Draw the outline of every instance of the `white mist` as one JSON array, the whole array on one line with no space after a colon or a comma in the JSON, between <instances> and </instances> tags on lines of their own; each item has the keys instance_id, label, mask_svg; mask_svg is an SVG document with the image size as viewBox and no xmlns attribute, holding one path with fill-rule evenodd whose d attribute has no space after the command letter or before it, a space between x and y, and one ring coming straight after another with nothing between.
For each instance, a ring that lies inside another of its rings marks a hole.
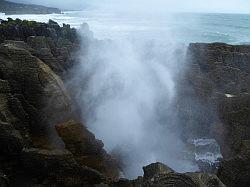
<instances>
[{"instance_id":1,"label":"white mist","mask_svg":"<svg viewBox=\"0 0 250 187\"><path fill-rule=\"evenodd\" d=\"M173 42L173 37L153 40L149 38L132 39L128 37L116 38L112 40L98 41L91 39L89 46L83 48L81 58L81 64L75 69L73 81L77 81L76 86L81 90L76 97L82 110L83 119L90 130L95 133L96 137L104 142L107 151L117 156L123 163L123 172L126 178L134 178L142 174L142 167L153 162L159 161L166 164L179 172L195 171L199 168L190 160L184 158L186 149L184 144L180 139L178 119L175 118L175 111L173 111L172 106L176 94L175 83L176 76L184 64L186 47ZM86 31L82 32L86 40Z\"/></svg>"}]
</instances>

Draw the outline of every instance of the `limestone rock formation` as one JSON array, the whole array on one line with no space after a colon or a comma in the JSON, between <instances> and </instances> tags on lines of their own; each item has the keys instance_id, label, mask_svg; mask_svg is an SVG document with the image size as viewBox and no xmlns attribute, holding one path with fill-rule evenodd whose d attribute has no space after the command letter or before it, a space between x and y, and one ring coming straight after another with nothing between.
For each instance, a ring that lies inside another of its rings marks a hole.
<instances>
[{"instance_id":1,"label":"limestone rock formation","mask_svg":"<svg viewBox=\"0 0 250 187\"><path fill-rule=\"evenodd\" d=\"M48 24L9 19L8 21L3 21L0 25L0 135L0 183L7 185L6 182L13 186L90 186L101 183L105 184L110 180L106 177L116 178L120 175L115 163L111 156L106 153L101 142L80 123L73 122L79 120L79 116L76 110L77 106L75 106L64 84L63 79L66 75L67 70L76 62L74 55L79 45L78 37L75 30L66 25L60 27L57 23L50 20ZM57 132L55 128L55 124L62 124L57 126Z\"/></svg>"},{"instance_id":2,"label":"limestone rock formation","mask_svg":"<svg viewBox=\"0 0 250 187\"><path fill-rule=\"evenodd\" d=\"M173 170L167 166L161 163L154 163L144 167L144 177L140 177L137 179L132 181L126 180L121 180L115 183L113 183L112 187L225 187L225 186L216 175L212 174L198 173L185 173L183 174L177 173Z\"/></svg>"},{"instance_id":3,"label":"limestone rock formation","mask_svg":"<svg viewBox=\"0 0 250 187\"><path fill-rule=\"evenodd\" d=\"M230 159L224 160L220 163L220 166L218 172L218 177L229 187L235 187L239 186L244 187L248 187L250 184L250 157L248 156L239 155Z\"/></svg>"},{"instance_id":4,"label":"limestone rock formation","mask_svg":"<svg viewBox=\"0 0 250 187\"><path fill-rule=\"evenodd\" d=\"M250 171L249 164L248 143L250 139L250 123L249 119L250 113L250 62L250 46L244 46L242 45L236 46L219 43L209 44L203 44L198 43L194 44L190 44L187 55L189 66L185 79L181 85L185 89L181 89L186 96L186 100L196 98L192 104L202 103L203 108L197 107L202 111L207 111L205 116L197 110L195 115L200 117L197 124L193 126L192 130L198 132L200 128L206 129L205 132L211 132L206 135L215 138L221 146L221 150L225 160L221 162L218 172L219 178L228 186L249 186L249 175ZM189 116L194 114L193 111L189 111ZM188 108L184 106L182 109Z\"/></svg>"},{"instance_id":5,"label":"limestone rock formation","mask_svg":"<svg viewBox=\"0 0 250 187\"><path fill-rule=\"evenodd\" d=\"M208 44L200 44L198 43L189 45L188 55L190 66L187 75L187 85L191 87L200 100L199 102L207 103L207 108L214 109L207 113L207 114L211 113L209 123L205 122L208 129L214 124L222 123L221 128L222 132L217 132L218 133L223 133L216 136L216 133L213 134L221 145L222 150L224 157L229 157L232 155L238 154L242 144L242 141L250 139L249 134L250 134L249 121L250 96L249 92L250 88L250 66L249 62L250 56L250 46L234 46L220 43ZM218 111L218 117L216 115Z\"/></svg>"},{"instance_id":6,"label":"limestone rock formation","mask_svg":"<svg viewBox=\"0 0 250 187\"><path fill-rule=\"evenodd\" d=\"M144 179L150 179L154 177L155 175L159 175L172 173L175 171L170 168L169 168L165 165L161 163L157 162L158 163L153 163L145 167L143 167L144 175Z\"/></svg>"},{"instance_id":7,"label":"limestone rock formation","mask_svg":"<svg viewBox=\"0 0 250 187\"><path fill-rule=\"evenodd\" d=\"M42 135L44 131L50 130L52 124L62 121L68 117L66 116L71 116L71 107L70 100L62 81L48 66L39 59L34 56L28 51L19 48L12 44L4 44L6 43L0 45L0 61L1 63L0 72L2 76L1 78L7 82L13 94L17 95L16 102L21 102L24 107L19 106L22 112L16 112L17 115L25 115L21 118L25 118L29 117L29 130L32 131L32 134L38 136Z\"/></svg>"},{"instance_id":8,"label":"limestone rock formation","mask_svg":"<svg viewBox=\"0 0 250 187\"><path fill-rule=\"evenodd\" d=\"M250 77L249 72L250 46L235 46L223 44L190 44L187 55L189 65L185 76L178 79L178 93L175 105L178 118L178 124L182 124L182 139L186 140L199 137L215 138L221 146L222 152L225 159L221 162L218 172L218 178L215 174L195 173L177 173L170 168L161 163L154 163L143 168L145 175L134 180L122 179L115 181L120 176L116 161L105 151L103 143L94 136L80 121L76 103L72 100L64 82L70 69L78 61L75 54L80 46L80 41L75 29L71 29L69 25L60 26L51 19L48 24L42 23L8 19L0 24L0 184L15 186L48 186L125 187L153 187L180 186L223 187L224 183L229 186L249 186L249 177L250 169L249 165L250 135L249 121L250 107ZM88 32L84 37L92 36Z\"/></svg>"},{"instance_id":9,"label":"limestone rock formation","mask_svg":"<svg viewBox=\"0 0 250 187\"><path fill-rule=\"evenodd\" d=\"M65 150L52 150L30 149L24 149L22 153L22 162L24 166L28 171L32 177L36 178L40 178L40 180L47 180L50 182L51 179L55 184L58 184L64 186L83 186L87 184L97 184L106 181L105 177L100 173L94 170L84 166L79 166L70 152Z\"/></svg>"},{"instance_id":10,"label":"limestone rock formation","mask_svg":"<svg viewBox=\"0 0 250 187\"><path fill-rule=\"evenodd\" d=\"M80 123L73 121L69 121L67 122L56 126L56 129L59 135L62 139L65 144L65 147L72 153L79 164L87 166L97 170L114 179L119 179L119 172L116 161L109 156L103 148L104 146L102 141L96 139L94 135L90 132Z\"/></svg>"},{"instance_id":11,"label":"limestone rock formation","mask_svg":"<svg viewBox=\"0 0 250 187\"><path fill-rule=\"evenodd\" d=\"M66 73L66 70L70 68L75 60L75 56L74 54L79 47L80 41L75 29L70 28L70 26L65 24L61 27L55 22L51 20L47 24L30 21L23 21L18 19L14 20L9 17L8 21L3 21L0 25L0 42L3 42L7 40L14 40L15 45L21 46L25 46L31 53L40 59L44 62L58 75L62 75ZM27 42L27 44L23 44L22 41Z\"/></svg>"}]
</instances>

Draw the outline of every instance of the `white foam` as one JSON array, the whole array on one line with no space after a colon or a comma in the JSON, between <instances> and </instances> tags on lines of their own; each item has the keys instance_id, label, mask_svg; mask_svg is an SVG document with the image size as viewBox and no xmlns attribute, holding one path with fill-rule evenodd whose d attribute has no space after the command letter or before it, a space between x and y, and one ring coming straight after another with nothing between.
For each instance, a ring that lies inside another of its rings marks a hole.
<instances>
[{"instance_id":1,"label":"white foam","mask_svg":"<svg viewBox=\"0 0 250 187\"><path fill-rule=\"evenodd\" d=\"M213 144L217 143L215 139L193 139L195 140L191 140L190 143L194 144L196 146L202 146L206 145Z\"/></svg>"},{"instance_id":2,"label":"white foam","mask_svg":"<svg viewBox=\"0 0 250 187\"><path fill-rule=\"evenodd\" d=\"M220 159L223 158L223 157L221 153L220 148L216 140L214 139L208 139L204 138L206 139L197 139L189 140L190 143L194 145L195 149L194 153L195 155L195 160L197 161L201 161L209 163L211 165L219 162Z\"/></svg>"},{"instance_id":3,"label":"white foam","mask_svg":"<svg viewBox=\"0 0 250 187\"><path fill-rule=\"evenodd\" d=\"M228 98L230 98L237 97L235 95L227 94L224 95Z\"/></svg>"}]
</instances>

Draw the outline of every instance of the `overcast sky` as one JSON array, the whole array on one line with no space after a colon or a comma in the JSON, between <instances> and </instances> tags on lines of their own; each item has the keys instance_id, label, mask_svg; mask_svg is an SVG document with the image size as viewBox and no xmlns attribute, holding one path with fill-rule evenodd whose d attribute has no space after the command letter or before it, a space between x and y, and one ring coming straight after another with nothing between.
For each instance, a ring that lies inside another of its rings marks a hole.
<instances>
[{"instance_id":1,"label":"overcast sky","mask_svg":"<svg viewBox=\"0 0 250 187\"><path fill-rule=\"evenodd\" d=\"M132 10L130 9L139 10L160 10L192 12L211 12L246 13L250 13L250 0L10 0L16 2L28 2L36 4L40 4L48 6L58 7L64 9L78 9L83 8L88 4L96 6L101 8L120 9L127 9Z\"/></svg>"}]
</instances>

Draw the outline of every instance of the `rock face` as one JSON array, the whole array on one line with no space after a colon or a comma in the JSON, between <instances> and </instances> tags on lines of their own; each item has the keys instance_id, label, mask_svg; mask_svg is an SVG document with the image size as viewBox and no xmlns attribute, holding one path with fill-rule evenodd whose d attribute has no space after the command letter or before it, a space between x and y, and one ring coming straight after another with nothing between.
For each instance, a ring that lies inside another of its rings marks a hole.
<instances>
[{"instance_id":1,"label":"rock face","mask_svg":"<svg viewBox=\"0 0 250 187\"><path fill-rule=\"evenodd\" d=\"M161 163L157 162L158 163L153 163L145 167L143 167L144 175L144 179L152 179L156 175L167 174L174 173L174 170L170 169L172 168L169 168L165 165Z\"/></svg>"},{"instance_id":2,"label":"rock face","mask_svg":"<svg viewBox=\"0 0 250 187\"><path fill-rule=\"evenodd\" d=\"M224 183L225 184L230 187L239 186L246 187L250 185L250 154L249 150L250 146L249 141L244 141L242 147L241 151L238 155L233 157L233 158L226 159L221 162L220 165L218 172L218 176Z\"/></svg>"},{"instance_id":3,"label":"rock face","mask_svg":"<svg viewBox=\"0 0 250 187\"><path fill-rule=\"evenodd\" d=\"M87 167L81 166L78 165L73 156L69 151L57 150L52 150L30 149L24 149L22 152L22 161L24 166L29 172L32 177L36 178L40 178L40 180L46 180L50 181L50 178L56 184L67 186L83 186L87 184L86 181L90 184L94 184L102 182L106 180L104 176L100 173L94 170Z\"/></svg>"},{"instance_id":4,"label":"rock face","mask_svg":"<svg viewBox=\"0 0 250 187\"><path fill-rule=\"evenodd\" d=\"M32 5L17 3L7 1L3 0L0 0L0 12L2 12L8 15L15 14L49 14L56 13L60 14L61 12L59 9L55 8L48 7L37 5Z\"/></svg>"},{"instance_id":5,"label":"rock face","mask_svg":"<svg viewBox=\"0 0 250 187\"><path fill-rule=\"evenodd\" d=\"M90 132L81 124L74 121L70 121L56 126L56 129L59 135L62 139L65 144L65 147L72 153L79 164L95 169L103 173L107 176L113 179L119 179L119 170L117 169L117 165L116 161L109 156L104 149L103 150L104 145L101 141L96 139L94 135Z\"/></svg>"},{"instance_id":6,"label":"rock face","mask_svg":"<svg viewBox=\"0 0 250 187\"><path fill-rule=\"evenodd\" d=\"M205 125L212 131L211 125L214 129L213 135L222 146L221 146L224 157L229 157L232 155L238 154L241 148L242 141L250 139L249 134L250 134L249 123L250 93L249 95L250 85L250 66L249 62L250 56L250 46L235 46L217 43L213 44L191 44L189 47L188 57L191 64L187 74L189 84L199 99L199 102L207 103L208 108L214 109L211 115L208 114L212 120L208 120L210 124ZM219 115L216 117L216 112Z\"/></svg>"},{"instance_id":7,"label":"rock face","mask_svg":"<svg viewBox=\"0 0 250 187\"><path fill-rule=\"evenodd\" d=\"M0 45L0 61L1 65L0 69L1 79L5 81L9 84L10 91L16 99L16 102L20 104L20 110L23 112L16 111L16 115L23 115L22 118L30 118L24 122L28 122L28 128L33 136L42 136L44 131L50 130L52 124L65 120L71 115L71 108L70 99L68 95L61 79L43 62L24 49L21 49L12 44L7 44L5 43ZM4 120L8 122L11 118Z\"/></svg>"},{"instance_id":8,"label":"rock face","mask_svg":"<svg viewBox=\"0 0 250 187\"><path fill-rule=\"evenodd\" d=\"M220 166L218 172L218 177L229 187L239 186L246 187L250 186L250 158L249 156L245 156L239 155L230 159L224 160L220 163Z\"/></svg>"},{"instance_id":9,"label":"rock face","mask_svg":"<svg viewBox=\"0 0 250 187\"><path fill-rule=\"evenodd\" d=\"M188 100L193 100L192 104L196 104L197 110L187 112L189 117L183 119L188 120L194 113L198 118L198 122L191 125L187 124L186 131L191 129L195 132L202 132L201 127L207 135L216 139L220 145L222 153L225 159L219 166L218 175L221 180L228 186L249 186L249 175L250 171L249 164L249 149L248 143L250 139L250 93L250 46L234 46L220 43L208 44L190 44L187 55L189 66L184 80L181 80L181 93L185 94L186 98L182 99L183 104ZM190 102L181 109L188 111L188 105L190 108ZM208 106L206 108L198 106Z\"/></svg>"},{"instance_id":10,"label":"rock face","mask_svg":"<svg viewBox=\"0 0 250 187\"><path fill-rule=\"evenodd\" d=\"M121 180L110 186L115 187L225 187L225 185L219 180L217 176L212 174L198 173L185 173L183 174L177 173L173 170L167 166L161 163L153 163L143 168L144 170L144 177L139 177L138 179L131 181L125 180Z\"/></svg>"},{"instance_id":11,"label":"rock face","mask_svg":"<svg viewBox=\"0 0 250 187\"><path fill-rule=\"evenodd\" d=\"M18 19L14 20L9 17L8 21L3 21L0 25L0 42L8 42L16 45L17 47L26 49L33 55L37 57L44 62L58 75L64 75L69 68L72 67L74 61L76 61L76 55L74 54L80 46L80 41L75 29L70 28L70 26L64 24L62 28L55 22L51 20L47 24L30 21L23 21Z\"/></svg>"},{"instance_id":12,"label":"rock face","mask_svg":"<svg viewBox=\"0 0 250 187\"><path fill-rule=\"evenodd\" d=\"M3 21L0 25L0 127L0 183L8 183L12 186L34 186L38 185L47 186L92 186L96 184L109 182L108 177L113 179L119 177L119 171L113 158L105 152L103 143L95 138L95 136L85 128L83 124L75 122L80 119L74 104L63 82L67 72L76 60L74 54L79 46L79 42L76 30L72 29L67 25L60 27L57 23L50 20L48 24L9 19L8 21Z\"/></svg>"}]
</instances>

